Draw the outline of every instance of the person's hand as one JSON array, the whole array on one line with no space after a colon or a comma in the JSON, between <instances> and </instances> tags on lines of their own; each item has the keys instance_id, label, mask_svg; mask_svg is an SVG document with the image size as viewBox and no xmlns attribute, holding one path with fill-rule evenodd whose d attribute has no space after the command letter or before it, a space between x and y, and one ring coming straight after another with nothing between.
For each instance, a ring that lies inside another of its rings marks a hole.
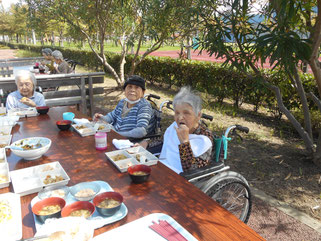
<instances>
[{"instance_id":1,"label":"person's hand","mask_svg":"<svg viewBox=\"0 0 321 241\"><path fill-rule=\"evenodd\" d=\"M93 121L98 121L101 117L102 119L103 115L99 113L95 113L93 119Z\"/></svg>"},{"instance_id":2,"label":"person's hand","mask_svg":"<svg viewBox=\"0 0 321 241\"><path fill-rule=\"evenodd\" d=\"M26 97L22 97L24 98L21 98L20 102L24 104L32 107L36 107L36 106L35 102L28 98Z\"/></svg>"},{"instance_id":3,"label":"person's hand","mask_svg":"<svg viewBox=\"0 0 321 241\"><path fill-rule=\"evenodd\" d=\"M189 129L185 124L181 124L177 127L175 127L177 134L178 137L181 144L189 141Z\"/></svg>"},{"instance_id":4,"label":"person's hand","mask_svg":"<svg viewBox=\"0 0 321 241\"><path fill-rule=\"evenodd\" d=\"M134 147L141 146L146 149L148 145L148 142L144 140L138 143L136 143L132 146Z\"/></svg>"}]
</instances>

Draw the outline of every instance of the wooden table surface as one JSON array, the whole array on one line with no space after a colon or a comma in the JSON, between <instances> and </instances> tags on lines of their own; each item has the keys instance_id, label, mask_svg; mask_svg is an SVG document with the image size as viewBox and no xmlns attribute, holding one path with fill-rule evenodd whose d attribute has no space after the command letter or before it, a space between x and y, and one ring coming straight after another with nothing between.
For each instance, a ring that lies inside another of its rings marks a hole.
<instances>
[{"instance_id":1,"label":"wooden table surface","mask_svg":"<svg viewBox=\"0 0 321 241\"><path fill-rule=\"evenodd\" d=\"M147 183L133 185L127 173L120 173L113 164L108 161L103 151L96 151L95 146L94 136L82 137L72 130L66 131L60 131L56 126L56 121L62 119L62 113L68 111L74 112L77 118L84 117L81 113L70 107L55 107L50 109L47 115L41 115L37 117L22 118L12 130L13 137L12 142L23 138L39 136L47 137L52 140L52 145L45 155L36 160L27 161L7 151L7 155L10 171L55 161L59 161L69 176L70 180L68 186L71 186L80 182L100 180L107 182L116 191L121 193L124 198L124 202L128 209L128 213L126 217L115 223L107 225L94 231L95 236L152 213L164 213L171 216L195 237L200 240L264 240L245 224L232 215L193 185L189 183L183 178L160 163L151 167L152 172ZM34 193L21 198L23 233L23 238L31 237L36 233L30 202L38 194ZM115 149L111 142L113 137L120 138L118 134L114 132L107 133L108 145L107 152ZM0 189L0 193L13 192L12 184L7 188Z\"/></svg>"}]
</instances>

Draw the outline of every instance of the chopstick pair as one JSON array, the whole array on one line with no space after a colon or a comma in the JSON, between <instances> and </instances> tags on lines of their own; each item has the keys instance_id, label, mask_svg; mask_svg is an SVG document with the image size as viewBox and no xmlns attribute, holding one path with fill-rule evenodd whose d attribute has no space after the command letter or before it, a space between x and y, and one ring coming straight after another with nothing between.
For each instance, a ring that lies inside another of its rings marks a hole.
<instances>
[{"instance_id":1,"label":"chopstick pair","mask_svg":"<svg viewBox=\"0 0 321 241\"><path fill-rule=\"evenodd\" d=\"M180 234L174 227L165 220L158 220L159 224L154 221L153 220L153 224L149 226L152 229L164 238L169 241L187 241L187 239Z\"/></svg>"}]
</instances>

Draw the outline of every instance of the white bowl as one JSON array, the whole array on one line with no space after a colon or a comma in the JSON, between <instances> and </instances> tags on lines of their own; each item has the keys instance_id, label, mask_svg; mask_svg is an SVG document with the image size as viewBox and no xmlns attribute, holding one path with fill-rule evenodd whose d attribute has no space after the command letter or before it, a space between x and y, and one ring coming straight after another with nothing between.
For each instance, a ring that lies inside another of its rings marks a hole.
<instances>
[{"instance_id":1,"label":"white bowl","mask_svg":"<svg viewBox=\"0 0 321 241\"><path fill-rule=\"evenodd\" d=\"M29 138L25 138L17 141L10 145L15 146L23 148L26 144L31 145L37 145L38 143L42 146L41 147L33 149L25 150L21 150L11 149L12 152L16 155L25 159L26 160L34 160L41 157L43 154L47 152L51 145L51 141L49 138L41 137L33 137Z\"/></svg>"}]
</instances>

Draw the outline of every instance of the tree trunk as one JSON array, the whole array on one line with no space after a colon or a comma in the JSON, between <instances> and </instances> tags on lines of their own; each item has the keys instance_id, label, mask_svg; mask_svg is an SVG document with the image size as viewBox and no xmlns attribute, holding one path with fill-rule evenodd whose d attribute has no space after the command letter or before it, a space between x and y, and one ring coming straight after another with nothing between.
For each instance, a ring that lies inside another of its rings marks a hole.
<instances>
[{"instance_id":1,"label":"tree trunk","mask_svg":"<svg viewBox=\"0 0 321 241\"><path fill-rule=\"evenodd\" d=\"M313 157L313 161L320 169L321 167L321 130L319 130L319 134L318 138L316 151Z\"/></svg>"},{"instance_id":2,"label":"tree trunk","mask_svg":"<svg viewBox=\"0 0 321 241\"><path fill-rule=\"evenodd\" d=\"M312 129L310 113L306 95L305 91L303 87L302 82L298 73L297 67L296 69L295 67L294 74L294 79L289 73L290 78L294 81L296 89L299 95L301 102L303 110L304 118L305 129L308 133L311 139L313 138L312 133Z\"/></svg>"},{"instance_id":3,"label":"tree trunk","mask_svg":"<svg viewBox=\"0 0 321 241\"><path fill-rule=\"evenodd\" d=\"M54 32L52 32L51 43L52 46L56 45L55 44L55 39Z\"/></svg>"},{"instance_id":4,"label":"tree trunk","mask_svg":"<svg viewBox=\"0 0 321 241\"><path fill-rule=\"evenodd\" d=\"M36 45L37 44L36 37L34 29L32 29L32 40L34 45Z\"/></svg>"}]
</instances>

